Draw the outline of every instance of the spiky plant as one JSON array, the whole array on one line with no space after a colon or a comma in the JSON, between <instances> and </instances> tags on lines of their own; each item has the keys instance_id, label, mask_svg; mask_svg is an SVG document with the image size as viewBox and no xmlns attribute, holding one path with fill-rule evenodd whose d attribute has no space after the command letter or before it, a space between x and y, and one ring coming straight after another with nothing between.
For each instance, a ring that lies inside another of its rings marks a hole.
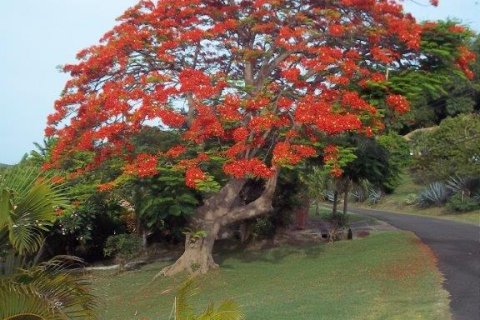
<instances>
[{"instance_id":1,"label":"spiky plant","mask_svg":"<svg viewBox=\"0 0 480 320\"><path fill-rule=\"evenodd\" d=\"M450 190L447 187L444 183L440 182L435 182L428 185L424 190L420 192L418 199L418 204L422 207L428 207L434 205L440 206L446 203L451 194Z\"/></svg>"},{"instance_id":2,"label":"spiky plant","mask_svg":"<svg viewBox=\"0 0 480 320\"><path fill-rule=\"evenodd\" d=\"M379 189L372 187L368 189L368 200L370 204L378 204L382 198L383 196L383 192Z\"/></svg>"},{"instance_id":3,"label":"spiky plant","mask_svg":"<svg viewBox=\"0 0 480 320\"><path fill-rule=\"evenodd\" d=\"M460 193L469 196L478 191L480 191L480 178L476 177L465 177L454 175L449 178L446 182L446 187L454 193Z\"/></svg>"}]
</instances>

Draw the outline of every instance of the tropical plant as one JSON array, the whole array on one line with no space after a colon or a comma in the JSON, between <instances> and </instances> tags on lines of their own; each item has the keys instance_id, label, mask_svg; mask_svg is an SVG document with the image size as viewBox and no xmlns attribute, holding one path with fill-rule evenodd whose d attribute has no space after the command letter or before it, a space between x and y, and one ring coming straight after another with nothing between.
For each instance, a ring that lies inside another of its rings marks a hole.
<instances>
[{"instance_id":1,"label":"tropical plant","mask_svg":"<svg viewBox=\"0 0 480 320\"><path fill-rule=\"evenodd\" d=\"M68 205L61 185L54 185L52 180L41 176L36 168L19 167L8 170L0 179L0 246L1 250L0 255L0 319L72 319L77 318L94 319L95 299L88 292L85 279L76 275L69 273L64 269L82 261L72 257L60 256L41 264L35 265L37 259L31 260L30 256L39 250L44 240L44 233L51 225L61 210Z\"/></svg>"},{"instance_id":2,"label":"tropical plant","mask_svg":"<svg viewBox=\"0 0 480 320\"><path fill-rule=\"evenodd\" d=\"M383 196L383 194L382 190L379 189L374 187L372 187L368 189L368 201L369 203L374 205L379 203Z\"/></svg>"},{"instance_id":3,"label":"tropical plant","mask_svg":"<svg viewBox=\"0 0 480 320\"><path fill-rule=\"evenodd\" d=\"M427 207L435 205L440 206L446 203L451 195L451 193L445 184L441 182L435 182L426 186L425 189L420 192L418 198L418 204L422 207Z\"/></svg>"},{"instance_id":4,"label":"tropical plant","mask_svg":"<svg viewBox=\"0 0 480 320\"><path fill-rule=\"evenodd\" d=\"M480 191L480 177L464 177L456 175L450 177L446 182L447 187L454 193L460 193L469 196L473 194L477 191Z\"/></svg>"},{"instance_id":5,"label":"tropical plant","mask_svg":"<svg viewBox=\"0 0 480 320\"><path fill-rule=\"evenodd\" d=\"M67 205L67 201L61 185L57 185L52 183L51 179L40 176L38 168L33 167L19 167L7 171L3 176L0 176L0 238L8 238L10 246L21 255L30 254L40 249L44 238L43 234ZM7 241L1 244L6 245Z\"/></svg>"},{"instance_id":6,"label":"tropical plant","mask_svg":"<svg viewBox=\"0 0 480 320\"><path fill-rule=\"evenodd\" d=\"M11 255L4 258L0 265L0 319L37 320L96 319L95 312L96 304L94 295L89 294L87 278L81 275L78 270L72 268L82 264L82 260L69 256L59 256L38 265L31 265L25 262L25 258Z\"/></svg>"},{"instance_id":7,"label":"tropical plant","mask_svg":"<svg viewBox=\"0 0 480 320\"><path fill-rule=\"evenodd\" d=\"M218 306L211 302L203 312L197 314L192 307L189 300L192 297L196 294L197 287L193 278L189 278L184 281L178 290L169 320L243 320L245 317L243 313L236 302L232 300L227 300L220 302Z\"/></svg>"}]
</instances>

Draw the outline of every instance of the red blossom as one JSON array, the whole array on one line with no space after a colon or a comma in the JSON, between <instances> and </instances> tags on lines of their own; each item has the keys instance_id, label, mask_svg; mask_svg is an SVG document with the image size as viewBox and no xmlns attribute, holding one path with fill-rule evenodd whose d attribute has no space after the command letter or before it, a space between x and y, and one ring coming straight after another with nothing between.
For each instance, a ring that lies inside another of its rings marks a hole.
<instances>
[{"instance_id":1,"label":"red blossom","mask_svg":"<svg viewBox=\"0 0 480 320\"><path fill-rule=\"evenodd\" d=\"M409 111L410 105L408 101L404 96L400 95L389 95L386 100L387 105L391 108L397 112L402 113Z\"/></svg>"},{"instance_id":2,"label":"red blossom","mask_svg":"<svg viewBox=\"0 0 480 320\"><path fill-rule=\"evenodd\" d=\"M239 178L251 176L266 178L272 175L271 165L296 164L319 151L305 141L317 142L326 136L352 131L370 135L382 129L381 118L375 107L354 91L357 87L385 81L385 75L377 72L399 58L420 59L418 51L422 29L411 15L404 13L400 1L347 0L335 1L310 1L307 6L297 6L295 1L260 0L252 1L231 1L170 0L166 1L142 1L124 13L116 26L103 37L101 43L79 52L78 62L64 67L71 77L66 84L63 95L55 102L54 111L48 118L46 134L58 138L47 168L61 167L63 161L78 152L87 150L93 154L93 160L71 176L77 176L112 158L125 160L124 173L147 177L157 174L157 155L167 156L169 165L186 171L186 183L192 188L207 175L200 169L213 159L226 158L224 168L226 174ZM136 156L135 139L142 130L152 126L177 133L181 138L177 145L167 150L158 150L155 155L143 153ZM471 75L472 54L465 48L460 48L456 63L467 75ZM405 112L409 105L403 97L391 94L385 102L396 111ZM327 149L325 157L335 162L336 153ZM341 170L332 162L332 174L337 175ZM196 152L208 148L209 155ZM264 39L275 39L268 44ZM251 158L261 154L263 158ZM101 188L111 187L105 183Z\"/></svg>"},{"instance_id":3,"label":"red blossom","mask_svg":"<svg viewBox=\"0 0 480 320\"><path fill-rule=\"evenodd\" d=\"M267 167L265 163L261 160L257 158L253 158L251 159L246 159L238 160L226 163L223 168L225 173L232 176L236 178L243 178L249 176L254 176L264 178L270 177L273 173L273 169Z\"/></svg>"},{"instance_id":4,"label":"red blossom","mask_svg":"<svg viewBox=\"0 0 480 320\"><path fill-rule=\"evenodd\" d=\"M126 174L135 175L141 177L148 177L156 175L158 173L157 166L158 161L156 156L144 153L137 156L133 163L125 166L124 170Z\"/></svg>"},{"instance_id":5,"label":"red blossom","mask_svg":"<svg viewBox=\"0 0 480 320\"><path fill-rule=\"evenodd\" d=\"M165 154L165 155L169 157L176 158L178 157L187 151L187 149L185 146L181 145L177 145L169 149Z\"/></svg>"},{"instance_id":6,"label":"red blossom","mask_svg":"<svg viewBox=\"0 0 480 320\"><path fill-rule=\"evenodd\" d=\"M191 188L196 188L198 183L199 182L205 180L206 176L204 172L200 169L197 167L190 167L186 169L185 177L186 185Z\"/></svg>"}]
</instances>

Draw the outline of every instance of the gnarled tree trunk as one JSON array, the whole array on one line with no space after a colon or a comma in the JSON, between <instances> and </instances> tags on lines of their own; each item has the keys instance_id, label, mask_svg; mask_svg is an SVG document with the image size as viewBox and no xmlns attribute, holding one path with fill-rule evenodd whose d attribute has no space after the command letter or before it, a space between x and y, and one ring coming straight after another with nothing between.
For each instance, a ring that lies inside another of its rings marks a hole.
<instances>
[{"instance_id":1,"label":"gnarled tree trunk","mask_svg":"<svg viewBox=\"0 0 480 320\"><path fill-rule=\"evenodd\" d=\"M227 225L264 214L272 210L272 202L277 182L278 172L266 181L264 189L261 195L255 200L249 203L245 204L239 201L239 195L247 180L239 179L235 179L231 180L217 193L205 201L203 205L199 207L191 224L192 232L187 235L185 243L185 250L181 257L172 265L163 269L160 274L167 276L171 276L181 272L198 273L203 274L214 268L218 267L213 258L212 254L215 241L221 228Z\"/></svg>"}]
</instances>

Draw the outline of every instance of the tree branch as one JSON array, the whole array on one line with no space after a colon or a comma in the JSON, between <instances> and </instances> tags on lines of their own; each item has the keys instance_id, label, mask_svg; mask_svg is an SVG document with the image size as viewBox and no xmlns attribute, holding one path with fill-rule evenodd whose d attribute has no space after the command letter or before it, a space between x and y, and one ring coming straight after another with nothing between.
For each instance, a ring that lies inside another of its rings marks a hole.
<instances>
[{"instance_id":1,"label":"tree branch","mask_svg":"<svg viewBox=\"0 0 480 320\"><path fill-rule=\"evenodd\" d=\"M255 200L243 206L234 208L226 215L221 218L220 224L224 226L230 224L261 215L273 210L272 203L278 179L279 169L277 169L273 176L266 181L265 188L261 196Z\"/></svg>"}]
</instances>

